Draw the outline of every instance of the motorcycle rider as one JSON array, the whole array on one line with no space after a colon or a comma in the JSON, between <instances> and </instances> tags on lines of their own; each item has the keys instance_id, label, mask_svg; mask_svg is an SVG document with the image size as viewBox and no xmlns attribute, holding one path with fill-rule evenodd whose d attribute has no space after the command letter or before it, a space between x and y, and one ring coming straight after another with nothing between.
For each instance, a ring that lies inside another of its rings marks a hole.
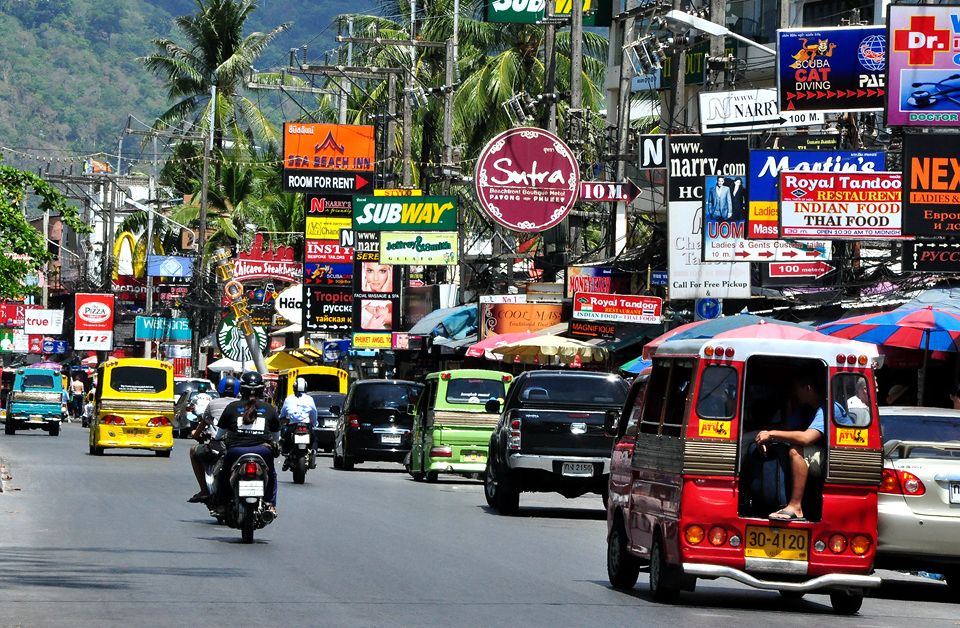
<instances>
[{"instance_id":1,"label":"motorcycle rider","mask_svg":"<svg viewBox=\"0 0 960 628\"><path fill-rule=\"evenodd\" d=\"M213 464L222 452L222 444L212 440L217 432L216 426L224 410L235 401L239 393L240 383L232 374L224 374L218 384L219 397L211 400L200 417L192 436L198 443L191 448L189 453L191 465L199 486L200 491L188 499L188 503L198 503L205 502L210 496L207 489L204 465Z\"/></svg>"},{"instance_id":2,"label":"motorcycle rider","mask_svg":"<svg viewBox=\"0 0 960 628\"><path fill-rule=\"evenodd\" d=\"M317 410L314 399L306 393L307 384L305 378L296 378L294 393L285 399L279 415L282 427L282 449L284 454L288 453L292 445L292 436L295 426L302 423L309 422L310 426L310 468L316 468L316 454L315 431L317 424ZM287 471L288 467L287 461L284 461L283 470Z\"/></svg>"},{"instance_id":3,"label":"motorcycle rider","mask_svg":"<svg viewBox=\"0 0 960 628\"><path fill-rule=\"evenodd\" d=\"M263 377L253 370L242 374L240 380L240 400L235 401L226 407L217 424L219 429L215 438L222 441L227 448L217 487L218 502L221 509L225 507L223 497L229 494L229 475L232 464L242 455L252 453L262 457L268 468L269 475L268 494L265 500L267 510L276 516L277 480L274 465L274 458L279 452L279 440L280 424L277 412L273 406L261 399L264 389Z\"/></svg>"}]
</instances>

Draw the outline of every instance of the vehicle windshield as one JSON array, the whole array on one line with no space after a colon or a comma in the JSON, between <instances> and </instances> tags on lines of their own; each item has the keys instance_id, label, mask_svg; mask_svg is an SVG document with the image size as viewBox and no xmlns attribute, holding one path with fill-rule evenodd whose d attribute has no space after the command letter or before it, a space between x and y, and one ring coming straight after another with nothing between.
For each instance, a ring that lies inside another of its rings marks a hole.
<instances>
[{"instance_id":1,"label":"vehicle windshield","mask_svg":"<svg viewBox=\"0 0 960 628\"><path fill-rule=\"evenodd\" d=\"M376 409L387 408L404 409L410 404L416 404L422 387L418 385L382 383L378 384L358 385L354 392L353 398L351 402L351 410L359 412Z\"/></svg>"},{"instance_id":2,"label":"vehicle windshield","mask_svg":"<svg viewBox=\"0 0 960 628\"><path fill-rule=\"evenodd\" d=\"M505 392L504 381L479 378L458 378L447 381L446 402L454 404L484 404L491 399L503 399Z\"/></svg>"},{"instance_id":3,"label":"vehicle windshield","mask_svg":"<svg viewBox=\"0 0 960 628\"><path fill-rule=\"evenodd\" d=\"M54 389L54 379L52 376L41 374L26 374L23 379L23 385L24 389L30 388L33 389Z\"/></svg>"},{"instance_id":4,"label":"vehicle windshield","mask_svg":"<svg viewBox=\"0 0 960 628\"><path fill-rule=\"evenodd\" d=\"M163 392L167 386L167 372L161 368L137 366L118 366L111 370L109 378L109 385L112 390L122 393L134 393L155 394Z\"/></svg>"},{"instance_id":5,"label":"vehicle windshield","mask_svg":"<svg viewBox=\"0 0 960 628\"><path fill-rule=\"evenodd\" d=\"M215 388L209 380L189 379L175 382L174 390L175 396L179 397L184 392L188 390L199 392L206 392L215 391Z\"/></svg>"},{"instance_id":6,"label":"vehicle windshield","mask_svg":"<svg viewBox=\"0 0 960 628\"><path fill-rule=\"evenodd\" d=\"M310 393L310 397L313 399L319 414L323 415L330 414L329 409L334 406L343 407L345 395L334 393Z\"/></svg>"},{"instance_id":7,"label":"vehicle windshield","mask_svg":"<svg viewBox=\"0 0 960 628\"><path fill-rule=\"evenodd\" d=\"M569 404L621 407L625 400L627 390L625 382L618 376L597 377L592 376L560 375L528 377L524 382L524 387L520 392L521 401L530 403Z\"/></svg>"},{"instance_id":8,"label":"vehicle windshield","mask_svg":"<svg viewBox=\"0 0 960 628\"><path fill-rule=\"evenodd\" d=\"M329 391L334 392L340 390L340 378L334 374L299 374L297 378L303 378L306 382L306 390L310 392L318 391Z\"/></svg>"},{"instance_id":9,"label":"vehicle windshield","mask_svg":"<svg viewBox=\"0 0 960 628\"><path fill-rule=\"evenodd\" d=\"M896 440L903 441L917 441L935 443L944 443L951 442L960 446L960 414L953 416L938 416L924 415L921 408L917 408L917 412L913 414L881 414L881 428L882 438L885 443ZM960 457L960 452L941 450L929 447L919 447L911 451L911 457Z\"/></svg>"}]
</instances>

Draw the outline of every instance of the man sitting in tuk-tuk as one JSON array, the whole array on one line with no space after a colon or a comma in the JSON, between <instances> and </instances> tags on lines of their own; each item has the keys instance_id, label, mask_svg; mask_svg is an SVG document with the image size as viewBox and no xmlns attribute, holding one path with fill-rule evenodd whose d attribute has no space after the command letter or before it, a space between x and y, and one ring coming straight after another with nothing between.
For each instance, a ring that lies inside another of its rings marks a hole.
<instances>
[{"instance_id":1,"label":"man sitting in tuk-tuk","mask_svg":"<svg viewBox=\"0 0 960 628\"><path fill-rule=\"evenodd\" d=\"M825 432L825 419L823 383L818 378L810 376L797 379L793 386L791 410L783 424L784 429L770 430L760 430L755 439L756 444L765 451L766 445L772 441L789 444L789 466L792 480L789 501L784 507L769 515L769 519L786 521L803 519L802 501L809 475L819 476L821 472L821 462L823 454L823 436Z\"/></svg>"}]
</instances>

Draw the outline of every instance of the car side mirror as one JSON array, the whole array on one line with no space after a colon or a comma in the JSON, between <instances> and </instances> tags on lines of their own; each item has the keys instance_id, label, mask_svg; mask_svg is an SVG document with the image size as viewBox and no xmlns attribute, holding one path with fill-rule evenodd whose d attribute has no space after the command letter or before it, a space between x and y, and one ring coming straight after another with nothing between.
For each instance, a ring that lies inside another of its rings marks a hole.
<instances>
[{"instance_id":1,"label":"car side mirror","mask_svg":"<svg viewBox=\"0 0 960 628\"><path fill-rule=\"evenodd\" d=\"M604 433L608 436L616 436L620 412L619 410L608 410L605 415L604 424Z\"/></svg>"},{"instance_id":2,"label":"car side mirror","mask_svg":"<svg viewBox=\"0 0 960 628\"><path fill-rule=\"evenodd\" d=\"M415 415L417 410L415 404L408 404L406 408L406 410L407 414L411 415Z\"/></svg>"},{"instance_id":3,"label":"car side mirror","mask_svg":"<svg viewBox=\"0 0 960 628\"><path fill-rule=\"evenodd\" d=\"M500 399L488 399L485 404L485 412L491 414L499 414L501 409Z\"/></svg>"},{"instance_id":4,"label":"car side mirror","mask_svg":"<svg viewBox=\"0 0 960 628\"><path fill-rule=\"evenodd\" d=\"M329 408L329 412L333 415L340 415L341 411L341 407L336 405L334 405Z\"/></svg>"}]
</instances>

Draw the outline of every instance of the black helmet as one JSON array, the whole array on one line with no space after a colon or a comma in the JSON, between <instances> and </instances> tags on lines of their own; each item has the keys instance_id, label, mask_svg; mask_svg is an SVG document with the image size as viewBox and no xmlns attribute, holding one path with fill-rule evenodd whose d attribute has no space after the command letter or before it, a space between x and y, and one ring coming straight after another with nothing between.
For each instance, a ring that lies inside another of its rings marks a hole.
<instances>
[{"instance_id":1,"label":"black helmet","mask_svg":"<svg viewBox=\"0 0 960 628\"><path fill-rule=\"evenodd\" d=\"M240 384L232 374L226 374L221 377L218 386L218 391L221 397L238 397Z\"/></svg>"},{"instance_id":2,"label":"black helmet","mask_svg":"<svg viewBox=\"0 0 960 628\"><path fill-rule=\"evenodd\" d=\"M241 396L245 398L253 396L256 397L261 395L264 389L264 384L262 376L257 371L247 371L242 374L240 378L240 388Z\"/></svg>"}]
</instances>

